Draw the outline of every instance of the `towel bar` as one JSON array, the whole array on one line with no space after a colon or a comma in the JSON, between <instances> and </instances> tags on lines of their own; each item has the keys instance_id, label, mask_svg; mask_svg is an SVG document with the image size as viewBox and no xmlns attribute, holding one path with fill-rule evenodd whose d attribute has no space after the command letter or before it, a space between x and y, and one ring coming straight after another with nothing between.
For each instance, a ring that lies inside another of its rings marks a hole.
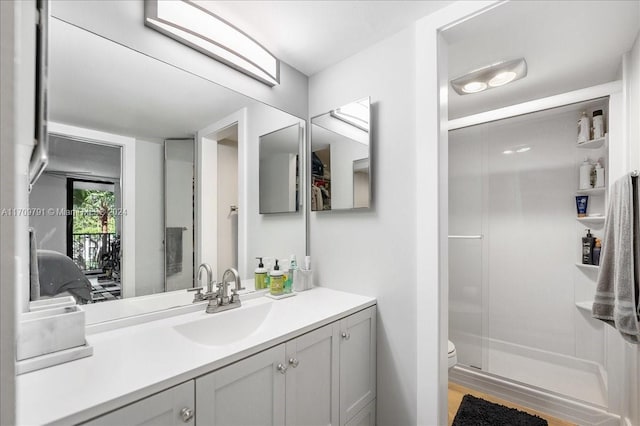
<instances>
[{"instance_id":1,"label":"towel bar","mask_svg":"<svg viewBox=\"0 0 640 426\"><path fill-rule=\"evenodd\" d=\"M477 235L449 235L448 238L451 239L483 239L483 235L481 234Z\"/></svg>"}]
</instances>

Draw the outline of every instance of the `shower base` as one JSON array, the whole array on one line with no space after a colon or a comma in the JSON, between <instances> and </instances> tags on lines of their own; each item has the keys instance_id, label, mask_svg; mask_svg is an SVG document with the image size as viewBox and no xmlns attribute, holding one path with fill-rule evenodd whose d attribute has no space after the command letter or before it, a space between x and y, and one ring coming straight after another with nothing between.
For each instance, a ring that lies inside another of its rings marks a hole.
<instances>
[{"instance_id":1,"label":"shower base","mask_svg":"<svg viewBox=\"0 0 640 426\"><path fill-rule=\"evenodd\" d=\"M458 365L449 371L449 380L455 383L540 411L547 413L553 416L586 426L620 426L620 417L607 411L604 407L556 392L530 384L526 384L514 379L508 379L493 373L482 371L472 367ZM563 381L563 376L556 376L555 379L558 383ZM519 370L526 370L528 366L521 366ZM532 370L528 374L535 375L536 371Z\"/></svg>"}]
</instances>

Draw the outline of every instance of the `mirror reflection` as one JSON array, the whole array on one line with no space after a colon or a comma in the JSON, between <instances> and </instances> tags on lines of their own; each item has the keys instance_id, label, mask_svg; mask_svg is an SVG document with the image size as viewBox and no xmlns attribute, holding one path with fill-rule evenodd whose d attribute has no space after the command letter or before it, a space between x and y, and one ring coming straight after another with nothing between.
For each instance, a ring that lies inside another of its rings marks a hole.
<instances>
[{"instance_id":1,"label":"mirror reflection","mask_svg":"<svg viewBox=\"0 0 640 426\"><path fill-rule=\"evenodd\" d=\"M299 158L302 136L302 128L298 123L261 136L259 140L259 186L260 214L297 212L299 203Z\"/></svg>"},{"instance_id":2,"label":"mirror reflection","mask_svg":"<svg viewBox=\"0 0 640 426\"><path fill-rule=\"evenodd\" d=\"M66 261L53 260L54 277L40 265L39 283L32 284L32 299L72 294L82 304L157 294L196 286L193 269L201 262L210 263L218 280L225 269L235 266L243 279L252 278L254 266L252 260L257 256L281 257L293 253L304 257L306 242L302 211L271 221L259 215L259 137L283 128L304 129L303 120L65 22L52 17L50 25L50 47L49 84L52 160L43 176L35 185L30 196L31 207L53 208L52 213L30 218L36 234L31 257L42 257L45 253L71 261L77 271L60 274Z\"/></svg>"},{"instance_id":3,"label":"mirror reflection","mask_svg":"<svg viewBox=\"0 0 640 426\"><path fill-rule=\"evenodd\" d=\"M370 162L371 148L370 125L370 98L364 98L311 119L311 211L344 210L362 208L371 207L371 183Z\"/></svg>"}]
</instances>

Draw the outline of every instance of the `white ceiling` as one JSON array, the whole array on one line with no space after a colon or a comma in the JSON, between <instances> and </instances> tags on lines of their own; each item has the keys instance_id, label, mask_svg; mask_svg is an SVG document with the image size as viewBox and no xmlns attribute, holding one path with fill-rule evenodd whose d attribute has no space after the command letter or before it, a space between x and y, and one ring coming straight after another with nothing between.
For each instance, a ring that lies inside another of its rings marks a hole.
<instances>
[{"instance_id":1,"label":"white ceiling","mask_svg":"<svg viewBox=\"0 0 640 426\"><path fill-rule=\"evenodd\" d=\"M450 1L312 1L216 1L198 0L197 3L230 22L250 35L277 57L306 75L310 76L409 26L416 20L454 2Z\"/></svg>"},{"instance_id":2,"label":"white ceiling","mask_svg":"<svg viewBox=\"0 0 640 426\"><path fill-rule=\"evenodd\" d=\"M144 55L74 26L53 18L50 23L49 92L50 120L54 121L133 137L159 139L190 137L197 131L242 108L259 102L231 90Z\"/></svg>"},{"instance_id":3,"label":"white ceiling","mask_svg":"<svg viewBox=\"0 0 640 426\"><path fill-rule=\"evenodd\" d=\"M640 28L640 0L621 1L514 1L499 6L475 18L458 25L444 32L444 37L448 43L449 67L449 81L468 72L499 61L525 57L528 64L528 74L525 78L504 86L478 93L460 96L449 87L449 119L456 118L556 94L604 83L620 78L620 67L622 55L630 49Z\"/></svg>"}]
</instances>

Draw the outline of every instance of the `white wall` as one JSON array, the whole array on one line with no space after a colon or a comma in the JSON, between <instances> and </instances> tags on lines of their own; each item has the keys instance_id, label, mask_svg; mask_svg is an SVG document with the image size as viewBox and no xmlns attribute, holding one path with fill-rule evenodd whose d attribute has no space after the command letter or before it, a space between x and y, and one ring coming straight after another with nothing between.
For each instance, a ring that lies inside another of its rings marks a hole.
<instances>
[{"instance_id":1,"label":"white wall","mask_svg":"<svg viewBox=\"0 0 640 426\"><path fill-rule=\"evenodd\" d=\"M135 236L136 240L135 255L136 262L135 273L135 296L152 294L164 291L164 213L163 178L164 148L162 142L140 139L136 139L135 145L136 153L136 171L135 182L136 188L135 211ZM125 281L124 286L128 285Z\"/></svg>"},{"instance_id":2,"label":"white wall","mask_svg":"<svg viewBox=\"0 0 640 426\"><path fill-rule=\"evenodd\" d=\"M39 249L53 250L66 255L67 243L66 237L67 233L67 219L65 215L51 214L44 214L30 217L30 224L35 230ZM67 203L66 177L44 173L33 187L29 200L31 208L46 210L50 208L67 210Z\"/></svg>"},{"instance_id":3,"label":"white wall","mask_svg":"<svg viewBox=\"0 0 640 426\"><path fill-rule=\"evenodd\" d=\"M51 3L52 15L73 24L135 49L141 52L176 66L248 96L301 117L307 117L307 77L287 64L281 63L280 74L281 84L272 88L226 66L156 31L144 26L144 6L142 0L108 0L104 1L82 0L56 0Z\"/></svg>"},{"instance_id":4,"label":"white wall","mask_svg":"<svg viewBox=\"0 0 640 426\"><path fill-rule=\"evenodd\" d=\"M163 228L161 232L165 233L165 228L174 227L182 228L182 266L180 271L166 277L166 291L171 291L190 288L194 286L194 261L193 257L194 247L194 213L193 198L194 174L194 145L193 140L173 140L165 142L165 164L161 164L163 172L162 204L164 208ZM167 267L165 255L163 254L162 264L163 278ZM163 242L165 237L163 233Z\"/></svg>"},{"instance_id":5,"label":"white wall","mask_svg":"<svg viewBox=\"0 0 640 426\"><path fill-rule=\"evenodd\" d=\"M259 136L296 124L305 125L298 118L260 103L247 107L246 158L239 161L245 161L246 190L247 198L245 207L239 205L246 215L246 267L240 270L241 276L250 278L257 265L256 257L272 257L288 259L290 255L295 254L298 259L303 259L306 251L305 242L305 222L302 205L298 212L267 214L259 214L259 148ZM301 179L301 200L304 200L304 179Z\"/></svg>"},{"instance_id":6,"label":"white wall","mask_svg":"<svg viewBox=\"0 0 640 426\"><path fill-rule=\"evenodd\" d=\"M416 411L416 286L415 263L420 260L415 258L416 185L415 138L413 125L415 102L414 48L415 32L411 27L311 77L309 81L309 111L311 117L364 97L372 96L372 140L373 207L370 211L346 212L311 212L310 223L311 255L317 284L336 289L373 296L378 298L377 425L404 425L417 424ZM430 277L423 277L419 285L429 285Z\"/></svg>"},{"instance_id":7,"label":"white wall","mask_svg":"<svg viewBox=\"0 0 640 426\"><path fill-rule=\"evenodd\" d=\"M288 153L281 153L279 154L271 154L261 159L259 165L260 181L269 184L263 184L260 195L261 205L261 210L267 212L280 212L284 210L295 210L296 156Z\"/></svg>"}]
</instances>

